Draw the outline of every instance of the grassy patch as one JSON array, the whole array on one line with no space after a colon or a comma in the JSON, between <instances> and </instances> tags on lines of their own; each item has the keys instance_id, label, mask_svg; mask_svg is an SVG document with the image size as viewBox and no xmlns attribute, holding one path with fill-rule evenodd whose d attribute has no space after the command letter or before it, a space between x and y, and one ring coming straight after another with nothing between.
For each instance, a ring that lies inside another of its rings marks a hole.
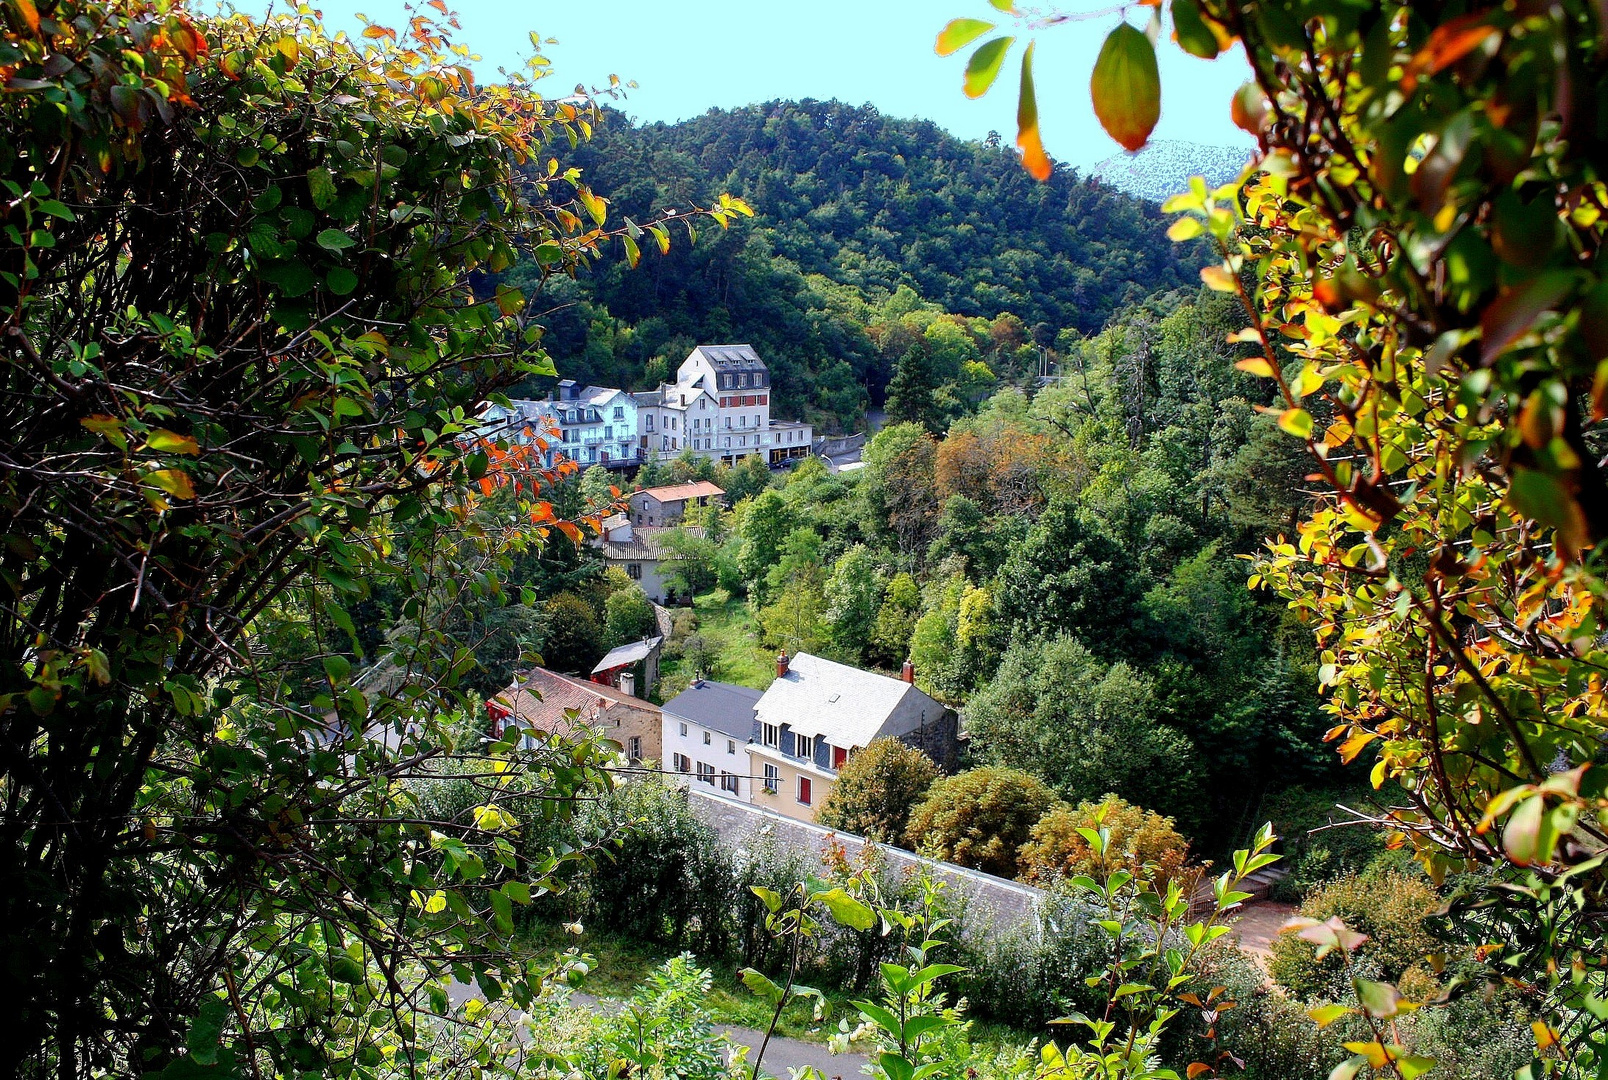
<instances>
[{"instance_id":1,"label":"grassy patch","mask_svg":"<svg viewBox=\"0 0 1608 1080\"><path fill-rule=\"evenodd\" d=\"M765 690L775 678L775 658L773 652L761 645L756 626L745 600L718 589L694 599L694 611L698 620L697 632L714 645L720 660L712 679ZM679 657L665 662L661 669L661 693L666 700L691 682L692 671L683 669L683 662Z\"/></svg>"},{"instance_id":2,"label":"grassy patch","mask_svg":"<svg viewBox=\"0 0 1608 1080\"><path fill-rule=\"evenodd\" d=\"M626 999L669 954L604 933L589 931L575 937L558 928L538 925L527 934L527 945L541 956L575 946L594 957L597 963L581 989L600 998ZM736 967L711 962L712 987L704 1003L714 1024L764 1030L770 1022L770 1006L742 985ZM778 1025L777 1035L824 1044L837 1029L839 1019L847 1019L852 1027L859 1019L850 994L818 985L830 1005L821 1021L814 1020L813 1003L800 999L789 1004ZM978 1052L991 1053L1022 1047L1034 1036L1003 1025L973 1020L971 1043Z\"/></svg>"}]
</instances>

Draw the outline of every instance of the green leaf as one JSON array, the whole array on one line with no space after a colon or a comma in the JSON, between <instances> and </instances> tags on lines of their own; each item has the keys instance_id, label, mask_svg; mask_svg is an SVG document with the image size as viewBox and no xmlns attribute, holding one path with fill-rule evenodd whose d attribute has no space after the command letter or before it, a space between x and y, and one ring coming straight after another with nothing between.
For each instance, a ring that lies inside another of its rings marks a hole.
<instances>
[{"instance_id":1,"label":"green leaf","mask_svg":"<svg viewBox=\"0 0 1608 1080\"><path fill-rule=\"evenodd\" d=\"M969 59L964 76L963 89L966 96L974 99L983 96L997 78L1007 52L1015 37L1006 36L994 38L978 48Z\"/></svg>"},{"instance_id":2,"label":"green leaf","mask_svg":"<svg viewBox=\"0 0 1608 1080\"><path fill-rule=\"evenodd\" d=\"M1368 1014L1375 1019L1385 1019L1395 1016L1402 1011L1402 996L1392 983L1356 978L1353 982L1359 1001Z\"/></svg>"},{"instance_id":3,"label":"green leaf","mask_svg":"<svg viewBox=\"0 0 1608 1080\"><path fill-rule=\"evenodd\" d=\"M1172 0L1171 9L1174 25L1174 38L1183 50L1202 59L1214 59L1220 51L1217 38L1201 16L1196 0Z\"/></svg>"},{"instance_id":4,"label":"green leaf","mask_svg":"<svg viewBox=\"0 0 1608 1080\"><path fill-rule=\"evenodd\" d=\"M1160 83L1154 48L1144 33L1123 21L1108 35L1097 58L1091 79L1091 93L1095 112L1105 130L1118 143L1131 152L1143 148L1159 118L1160 100Z\"/></svg>"},{"instance_id":5,"label":"green leaf","mask_svg":"<svg viewBox=\"0 0 1608 1080\"><path fill-rule=\"evenodd\" d=\"M215 994L206 994L201 1001L198 1015L191 1025L186 1037L186 1046L189 1056L199 1064L210 1065L217 1063L219 1043L228 1011L227 1002Z\"/></svg>"},{"instance_id":6,"label":"green leaf","mask_svg":"<svg viewBox=\"0 0 1608 1080\"><path fill-rule=\"evenodd\" d=\"M354 271L346 267L336 267L331 269L326 278L326 283L331 293L338 296L345 296L351 294L357 287L359 279Z\"/></svg>"},{"instance_id":7,"label":"green leaf","mask_svg":"<svg viewBox=\"0 0 1608 1080\"><path fill-rule=\"evenodd\" d=\"M1419 1076L1433 1068L1436 1063L1436 1059L1420 1056L1406 1055L1395 1058L1395 1065L1403 1080L1415 1080Z\"/></svg>"},{"instance_id":8,"label":"green leaf","mask_svg":"<svg viewBox=\"0 0 1608 1080\"><path fill-rule=\"evenodd\" d=\"M941 56L950 56L993 28L995 24L972 18L957 18L948 23L937 37L936 52Z\"/></svg>"},{"instance_id":9,"label":"green leaf","mask_svg":"<svg viewBox=\"0 0 1608 1080\"><path fill-rule=\"evenodd\" d=\"M315 207L324 211L336 201L336 190L332 175L329 170L322 167L317 167L308 171L307 177L310 194Z\"/></svg>"},{"instance_id":10,"label":"green leaf","mask_svg":"<svg viewBox=\"0 0 1608 1080\"><path fill-rule=\"evenodd\" d=\"M750 891L763 902L768 910L773 913L778 912L782 905L782 897L777 891L761 886L750 886Z\"/></svg>"},{"instance_id":11,"label":"green leaf","mask_svg":"<svg viewBox=\"0 0 1608 1080\"><path fill-rule=\"evenodd\" d=\"M773 1006L781 1000L783 993L783 989L762 973L752 968L743 968L740 974L741 980L746 987L770 1002Z\"/></svg>"},{"instance_id":12,"label":"green leaf","mask_svg":"<svg viewBox=\"0 0 1608 1080\"><path fill-rule=\"evenodd\" d=\"M497 928L504 934L512 933L514 926L512 916L512 906L508 897L501 890L492 890L487 894L493 911Z\"/></svg>"},{"instance_id":13,"label":"green leaf","mask_svg":"<svg viewBox=\"0 0 1608 1080\"><path fill-rule=\"evenodd\" d=\"M1331 1004L1308 1009L1308 1016L1321 1028L1325 1027L1337 1020L1351 1013L1351 1009L1345 1006L1336 1004Z\"/></svg>"},{"instance_id":14,"label":"green leaf","mask_svg":"<svg viewBox=\"0 0 1608 1080\"><path fill-rule=\"evenodd\" d=\"M1522 801L1509 819L1502 833L1503 846L1510 858L1519 866L1527 866L1546 859L1551 851L1542 852L1543 814L1546 802L1542 796L1534 795Z\"/></svg>"},{"instance_id":15,"label":"green leaf","mask_svg":"<svg viewBox=\"0 0 1608 1080\"><path fill-rule=\"evenodd\" d=\"M836 888L827 892L818 894L815 898L825 906L837 922L858 930L869 930L874 922L874 914L870 907L850 896L842 888Z\"/></svg>"},{"instance_id":16,"label":"green leaf","mask_svg":"<svg viewBox=\"0 0 1608 1080\"><path fill-rule=\"evenodd\" d=\"M326 228L319 233L315 242L324 249L333 253L338 253L354 246L357 242L340 229Z\"/></svg>"}]
</instances>

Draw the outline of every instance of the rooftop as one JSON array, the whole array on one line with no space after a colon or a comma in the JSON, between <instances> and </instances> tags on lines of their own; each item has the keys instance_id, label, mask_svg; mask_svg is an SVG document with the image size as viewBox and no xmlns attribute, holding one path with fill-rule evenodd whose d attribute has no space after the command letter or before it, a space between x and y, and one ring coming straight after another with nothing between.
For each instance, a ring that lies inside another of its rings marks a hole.
<instances>
[{"instance_id":1,"label":"rooftop","mask_svg":"<svg viewBox=\"0 0 1608 1080\"><path fill-rule=\"evenodd\" d=\"M667 534L677 531L676 526L645 526L632 528L632 538L628 540L612 540L605 538L598 543L606 559L650 561L672 558L673 554L664 547L662 542ZM688 527L684 530L690 535L702 536L703 530L698 527Z\"/></svg>"},{"instance_id":2,"label":"rooftop","mask_svg":"<svg viewBox=\"0 0 1608 1080\"><path fill-rule=\"evenodd\" d=\"M755 706L762 695L760 691L739 685L703 680L697 680L685 690L668 701L662 709L666 714L693 722L746 742L752 735Z\"/></svg>"},{"instance_id":3,"label":"rooftop","mask_svg":"<svg viewBox=\"0 0 1608 1080\"><path fill-rule=\"evenodd\" d=\"M543 733L573 734L579 727L591 727L605 720L612 710L620 708L659 713L657 706L611 687L562 675L537 666L492 699L509 708L519 720Z\"/></svg>"},{"instance_id":4,"label":"rooftop","mask_svg":"<svg viewBox=\"0 0 1608 1080\"><path fill-rule=\"evenodd\" d=\"M660 646L663 637L654 636L616 647L603 657L592 670L592 675L637 662L646 658Z\"/></svg>"},{"instance_id":5,"label":"rooftop","mask_svg":"<svg viewBox=\"0 0 1608 1080\"><path fill-rule=\"evenodd\" d=\"M746 344L722 344L698 345L693 352L700 354L718 370L769 370L751 345Z\"/></svg>"},{"instance_id":6,"label":"rooftop","mask_svg":"<svg viewBox=\"0 0 1608 1080\"><path fill-rule=\"evenodd\" d=\"M945 708L910 683L801 652L790 659L788 674L778 677L765 692L757 710L764 723L787 724L799 732L825 739L831 745L846 748L867 746L909 694L931 701L935 721Z\"/></svg>"},{"instance_id":7,"label":"rooftop","mask_svg":"<svg viewBox=\"0 0 1608 1080\"><path fill-rule=\"evenodd\" d=\"M709 481L697 481L695 482L644 489L633 494L644 494L661 503L674 502L700 497L719 497L725 494L724 490Z\"/></svg>"}]
</instances>

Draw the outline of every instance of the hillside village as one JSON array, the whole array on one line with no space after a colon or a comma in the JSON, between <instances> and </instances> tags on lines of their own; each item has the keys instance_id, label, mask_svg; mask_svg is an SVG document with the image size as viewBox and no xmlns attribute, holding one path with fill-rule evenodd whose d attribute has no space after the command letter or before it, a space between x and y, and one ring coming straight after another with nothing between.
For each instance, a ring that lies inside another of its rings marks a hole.
<instances>
[{"instance_id":1,"label":"hillside village","mask_svg":"<svg viewBox=\"0 0 1608 1080\"><path fill-rule=\"evenodd\" d=\"M550 38L501 33L525 13L384 0L370 14L171 0L7 0L0 23L0 219L0 861L0 948L10 1006L0 1013L0 1077L30 1080L842 1080L1583 1080L1608 1077L1608 459L1608 5L1192 0L1043 14L996 0L951 18L891 9L872 24L774 4L712 25L705 10L579 19L571 28L654 64L701 114L676 121L648 81L546 94ZM849 89L855 101L772 99L778 78ZM955 136L987 116L960 95L1014 108L1015 130ZM1062 23L1105 36L1097 54L1068 47ZM885 116L894 88L930 117Z\"/></svg>"}]
</instances>

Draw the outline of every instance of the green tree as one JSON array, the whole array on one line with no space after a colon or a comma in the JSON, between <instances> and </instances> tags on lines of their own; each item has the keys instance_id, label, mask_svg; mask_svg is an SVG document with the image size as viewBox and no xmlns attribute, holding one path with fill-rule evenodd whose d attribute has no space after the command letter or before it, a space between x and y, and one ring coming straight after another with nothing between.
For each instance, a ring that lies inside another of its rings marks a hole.
<instances>
[{"instance_id":1,"label":"green tree","mask_svg":"<svg viewBox=\"0 0 1608 1080\"><path fill-rule=\"evenodd\" d=\"M721 553L718 544L707 536L677 528L662 536L661 545L671 556L660 565L667 587L681 595L692 596L708 592L718 584L718 561Z\"/></svg>"},{"instance_id":2,"label":"green tree","mask_svg":"<svg viewBox=\"0 0 1608 1080\"><path fill-rule=\"evenodd\" d=\"M745 507L737 533L740 543L738 555L738 569L750 594L762 605L768 600L768 576L781 557L783 546L794 527L794 513L778 491L766 490Z\"/></svg>"},{"instance_id":3,"label":"green tree","mask_svg":"<svg viewBox=\"0 0 1608 1080\"><path fill-rule=\"evenodd\" d=\"M967 723L977 757L988 762L1024 764L1069 799L1094 800L1107 792L1184 817L1196 811L1189 780L1195 769L1193 748L1184 736L1156 719L1153 682L1121 661L1108 665L1071 637L1061 636L1043 642L1020 638L1007 650L994 678L971 698L967 706Z\"/></svg>"},{"instance_id":4,"label":"green tree","mask_svg":"<svg viewBox=\"0 0 1608 1080\"><path fill-rule=\"evenodd\" d=\"M838 776L816 819L820 824L884 843L902 843L912 809L920 803L939 774L937 765L921 750L886 736L853 753L838 771Z\"/></svg>"},{"instance_id":5,"label":"green tree","mask_svg":"<svg viewBox=\"0 0 1608 1080\"><path fill-rule=\"evenodd\" d=\"M581 491L587 502L589 511L593 513L600 513L615 507L619 501L618 490L613 474L602 465L594 464L586 469L581 477Z\"/></svg>"},{"instance_id":6,"label":"green tree","mask_svg":"<svg viewBox=\"0 0 1608 1080\"><path fill-rule=\"evenodd\" d=\"M825 614L828 637L838 654L855 663L863 662L870 647L886 586L885 578L873 555L864 545L857 544L844 553L835 564L824 586Z\"/></svg>"},{"instance_id":7,"label":"green tree","mask_svg":"<svg viewBox=\"0 0 1608 1080\"><path fill-rule=\"evenodd\" d=\"M595 608L579 595L565 592L547 601L544 606L545 623L540 650L545 667L565 673L588 673L605 652L605 632Z\"/></svg>"},{"instance_id":8,"label":"green tree","mask_svg":"<svg viewBox=\"0 0 1608 1080\"><path fill-rule=\"evenodd\" d=\"M935 781L924 798L911 812L905 835L910 847L941 859L1007 878L1015 877L1019 870L1018 851L1029 840L1032 828L1056 801L1053 791L1034 775L1006 767L986 765Z\"/></svg>"},{"instance_id":9,"label":"green tree","mask_svg":"<svg viewBox=\"0 0 1608 1080\"><path fill-rule=\"evenodd\" d=\"M8 162L0 272L5 425L0 684L0 828L9 883L0 904L12 1002L0 1073L65 1078L190 1072L357 1075L393 1053L425 1068L433 1052L411 1017L443 1001L452 963L470 963L487 994L523 1000L538 991L540 972L512 954L513 908L558 879L556 858L514 859L507 836L525 812L559 815L606 784L599 747L526 750L464 738L475 650L442 615L439 550L459 542L476 555L453 574L459 605L507 605L511 566L545 540L580 532L538 497L551 482L524 447L477 439L472 417L516 381L553 374L524 290L486 280L526 251L541 252L545 269L528 286L575 272L617 236L576 172L527 169L531 155L567 155L596 113L532 93L527 76L471 85L449 23L424 16L356 42L331 40L309 8L259 22L235 13L197 21L181 5L59 3L8 8L0 154ZM451 759L454 772L496 765L499 779L463 821L421 818L412 786ZM381 592L400 599L396 625L359 629L352 612ZM323 675L294 688L273 675L282 664ZM270 613L305 624L297 635L272 635Z\"/></svg>"},{"instance_id":10,"label":"green tree","mask_svg":"<svg viewBox=\"0 0 1608 1080\"><path fill-rule=\"evenodd\" d=\"M889 581L885 598L878 610L870 641L870 657L885 667L898 667L908 658L913 633L921 614L922 599L920 589L915 580L909 573L901 572Z\"/></svg>"},{"instance_id":11,"label":"green tree","mask_svg":"<svg viewBox=\"0 0 1608 1080\"><path fill-rule=\"evenodd\" d=\"M633 585L611 593L605 602L604 645L609 648L640 640L656 633L657 621L653 605L641 589Z\"/></svg>"},{"instance_id":12,"label":"green tree","mask_svg":"<svg viewBox=\"0 0 1608 1080\"><path fill-rule=\"evenodd\" d=\"M886 412L892 423L914 423L934 434L941 434L946 425L946 418L938 398L940 379L928 349L922 345L914 345L900 357L887 389Z\"/></svg>"},{"instance_id":13,"label":"green tree","mask_svg":"<svg viewBox=\"0 0 1608 1080\"><path fill-rule=\"evenodd\" d=\"M763 454L751 454L742 458L733 466L718 466L714 475L714 482L723 489L729 502L735 504L743 499L757 496L773 484L774 478Z\"/></svg>"}]
</instances>

